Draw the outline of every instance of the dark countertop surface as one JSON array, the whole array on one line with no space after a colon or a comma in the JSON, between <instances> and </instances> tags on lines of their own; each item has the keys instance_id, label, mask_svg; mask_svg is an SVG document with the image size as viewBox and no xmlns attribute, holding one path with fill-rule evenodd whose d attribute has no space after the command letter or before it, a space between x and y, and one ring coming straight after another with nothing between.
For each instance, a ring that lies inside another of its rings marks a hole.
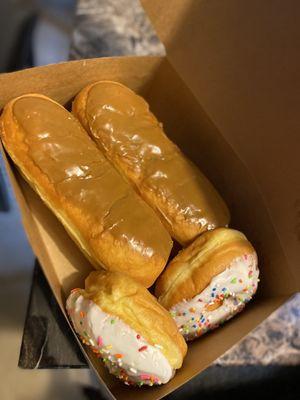
<instances>
[{"instance_id":1,"label":"dark countertop surface","mask_svg":"<svg viewBox=\"0 0 300 400\"><path fill-rule=\"evenodd\" d=\"M296 393L296 376L300 376L300 294L297 294L260 325L244 339L216 361L212 366L170 397L175 399L183 396L188 391L190 397L198 395L201 387L201 393L209 398L207 391L213 388L215 395L220 390L226 390L228 395L237 396L236 385L249 389L243 397L253 397L253 390L259 390L261 385L277 394L281 393L289 398ZM79 0L76 13L73 38L69 58L74 59L121 55L162 55L165 51L163 46L159 41L141 7L138 0ZM23 368L83 368L87 366L67 325L64 320L38 264L35 268L32 289L25 326L19 364ZM271 375L273 380L269 381Z\"/></svg>"}]
</instances>

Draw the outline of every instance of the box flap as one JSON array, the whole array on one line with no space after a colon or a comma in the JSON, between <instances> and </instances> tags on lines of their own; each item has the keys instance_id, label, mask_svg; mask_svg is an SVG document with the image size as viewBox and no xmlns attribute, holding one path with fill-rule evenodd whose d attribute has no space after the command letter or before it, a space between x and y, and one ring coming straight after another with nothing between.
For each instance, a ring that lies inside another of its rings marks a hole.
<instances>
[{"instance_id":1,"label":"box flap","mask_svg":"<svg viewBox=\"0 0 300 400\"><path fill-rule=\"evenodd\" d=\"M125 84L136 90L141 90L158 67L162 58L154 56L144 57L133 57L119 57L82 60L72 61L32 68L10 73L6 73L0 74L0 111L9 100L26 93L39 93L50 97L61 104L67 104L84 86L102 79L115 80ZM61 83L58 88L57 82Z\"/></svg>"},{"instance_id":2,"label":"box flap","mask_svg":"<svg viewBox=\"0 0 300 400\"><path fill-rule=\"evenodd\" d=\"M189 12L190 8L192 5L193 0L172 0L172 3L166 1L156 0L140 0L156 31L158 36L165 46L168 53L179 28L183 26L186 21L186 16ZM169 5L172 4L172 7Z\"/></svg>"},{"instance_id":3,"label":"box flap","mask_svg":"<svg viewBox=\"0 0 300 400\"><path fill-rule=\"evenodd\" d=\"M194 94L205 111L250 171L255 180L264 199L299 287L300 279L299 257L300 253L300 167L299 158L300 142L299 138L300 124L300 82L299 78L300 62L300 36L298 18L300 14L300 3L290 0L283 2L272 2L228 0L224 2L216 0L173 0L171 8L169 2L162 2L158 0L141 0L159 35L166 45L168 58L174 67Z\"/></svg>"}]
</instances>

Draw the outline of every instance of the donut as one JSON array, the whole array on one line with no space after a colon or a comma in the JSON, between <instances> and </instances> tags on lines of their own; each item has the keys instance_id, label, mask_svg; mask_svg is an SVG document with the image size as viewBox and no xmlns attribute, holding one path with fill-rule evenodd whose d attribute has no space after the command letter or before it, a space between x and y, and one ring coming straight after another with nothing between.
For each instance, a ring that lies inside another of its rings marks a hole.
<instances>
[{"instance_id":1,"label":"donut","mask_svg":"<svg viewBox=\"0 0 300 400\"><path fill-rule=\"evenodd\" d=\"M71 321L76 332L84 344L91 346L93 350L104 363L110 372L128 385L141 386L146 385L153 386L167 383L174 375L176 370L180 368L187 350L186 344L183 337L179 332L175 323L168 312L162 307L146 288L131 278L118 272L98 271L93 271L87 278L85 282L85 289L73 289L67 299L66 308Z\"/></svg>"},{"instance_id":2,"label":"donut","mask_svg":"<svg viewBox=\"0 0 300 400\"><path fill-rule=\"evenodd\" d=\"M244 308L246 303L250 301L257 289L259 273L257 265L257 255L253 247L242 232L228 228L219 228L205 233L199 237L188 247L180 252L170 263L156 282L155 293L160 304L166 308L174 319L179 330L187 341L192 340L217 327L234 316Z\"/></svg>"},{"instance_id":3,"label":"donut","mask_svg":"<svg viewBox=\"0 0 300 400\"><path fill-rule=\"evenodd\" d=\"M98 81L82 89L73 102L72 112L77 117L100 149L125 178L130 182L141 196L157 213L173 238L182 245L188 245L200 234L207 230L228 225L230 218L229 210L220 195L207 178L192 161L187 158L165 133L162 125L150 110L146 100L119 82L107 81Z\"/></svg>"},{"instance_id":4,"label":"donut","mask_svg":"<svg viewBox=\"0 0 300 400\"><path fill-rule=\"evenodd\" d=\"M147 287L151 286L166 265L172 246L171 237L156 214L137 194L99 150L77 119L62 106L48 97L38 94L25 94L12 100L6 105L0 118L0 135L6 150L27 182L62 224L70 236L96 269L104 269L122 272L131 276Z\"/></svg>"}]
</instances>

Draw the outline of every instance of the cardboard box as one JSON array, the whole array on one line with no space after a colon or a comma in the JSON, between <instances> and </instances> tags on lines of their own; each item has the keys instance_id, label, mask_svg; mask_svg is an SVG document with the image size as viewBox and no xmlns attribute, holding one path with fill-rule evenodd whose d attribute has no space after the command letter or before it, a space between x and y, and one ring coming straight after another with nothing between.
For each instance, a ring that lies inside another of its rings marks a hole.
<instances>
[{"instance_id":1,"label":"cardboard box","mask_svg":"<svg viewBox=\"0 0 300 400\"><path fill-rule=\"evenodd\" d=\"M67 105L82 87L103 78L122 82L140 93L149 101L152 110L163 123L168 136L203 170L224 197L232 213L231 226L242 230L256 247L261 271L261 283L255 300L247 306L245 311L222 327L190 344L183 367L167 385L155 388L132 389L127 387L108 374L92 352L80 345L107 392L118 399L159 399L179 387L201 371L255 327L300 287L299 253L300 225L300 165L299 161L300 99L300 83L299 28L296 16L300 14L300 3L292 1L271 2L229 0L225 2L192 0L143 0L143 4L167 48L167 57L128 57L85 60L41 67L0 76L0 107L16 96L30 92L42 93ZM21 211L24 225L30 241L64 315L65 298L71 288L81 286L91 267L56 219L19 175L8 160L7 168Z\"/></svg>"}]
</instances>

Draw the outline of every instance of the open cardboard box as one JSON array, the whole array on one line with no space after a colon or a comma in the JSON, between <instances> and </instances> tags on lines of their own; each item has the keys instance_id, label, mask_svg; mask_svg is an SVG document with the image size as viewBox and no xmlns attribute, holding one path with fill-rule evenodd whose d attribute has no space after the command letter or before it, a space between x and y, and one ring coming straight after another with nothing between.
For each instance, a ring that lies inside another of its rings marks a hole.
<instances>
[{"instance_id":1,"label":"open cardboard box","mask_svg":"<svg viewBox=\"0 0 300 400\"><path fill-rule=\"evenodd\" d=\"M261 283L255 300L247 306L245 311L219 329L203 337L191 344L183 367L171 382L163 387L135 389L127 387L108 374L92 352L80 345L108 394L118 399L159 399L194 377L257 325L299 288L300 188L299 150L300 114L300 80L298 74L300 70L299 41L300 30L296 16L300 11L300 2L272 2L272 10L269 2L229 0L222 2L215 0L206 1L174 0L170 2L158 0L143 0L143 4L167 49L167 57L128 57L84 60L30 69L0 76L0 107L16 96L30 92L42 93L64 104L68 104L81 88L90 83L103 79L120 81L143 95L150 104L152 110L163 123L168 136L203 170L224 197L232 213L231 226L244 231L257 250L261 275ZM24 225L31 243L65 317L64 303L70 289L82 285L91 267L56 219L24 181L6 158L7 169L20 207Z\"/></svg>"}]
</instances>

